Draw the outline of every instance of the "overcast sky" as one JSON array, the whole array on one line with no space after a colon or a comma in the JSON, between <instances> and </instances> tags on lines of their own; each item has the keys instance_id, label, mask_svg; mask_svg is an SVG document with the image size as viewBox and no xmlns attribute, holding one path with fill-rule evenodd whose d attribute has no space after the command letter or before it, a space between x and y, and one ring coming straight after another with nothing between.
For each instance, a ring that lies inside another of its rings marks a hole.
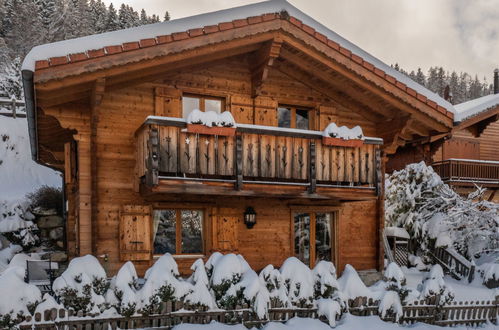
<instances>
[{"instance_id":1,"label":"overcast sky","mask_svg":"<svg viewBox=\"0 0 499 330\"><path fill-rule=\"evenodd\" d=\"M448 70L465 71L471 74L478 74L480 79L486 76L488 83L492 82L493 69L499 66L499 0L288 0L293 5L339 34L388 64L398 63L408 71L421 67L425 72L431 66L442 66ZM116 5L127 3L137 10L145 8L149 15L155 13L163 17L165 10L169 11L172 19L258 2L249 0L104 0L108 5L111 1Z\"/></svg>"}]
</instances>

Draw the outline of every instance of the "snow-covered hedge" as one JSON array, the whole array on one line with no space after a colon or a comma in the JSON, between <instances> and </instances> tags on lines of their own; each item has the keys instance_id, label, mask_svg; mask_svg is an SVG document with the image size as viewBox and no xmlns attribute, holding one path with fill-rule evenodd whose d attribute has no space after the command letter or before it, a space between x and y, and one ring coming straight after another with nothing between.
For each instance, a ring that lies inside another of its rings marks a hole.
<instances>
[{"instance_id":1,"label":"snow-covered hedge","mask_svg":"<svg viewBox=\"0 0 499 330\"><path fill-rule=\"evenodd\" d=\"M194 109L188 116L187 121L190 124L199 124L204 125L210 127L236 127L235 121L231 113L227 111L223 112L219 114L214 111L209 111L203 112L198 109Z\"/></svg>"},{"instance_id":2,"label":"snow-covered hedge","mask_svg":"<svg viewBox=\"0 0 499 330\"><path fill-rule=\"evenodd\" d=\"M401 171L396 171L386 179L385 192L386 190L385 211L386 225L404 227L417 242L423 254L433 247L447 247L454 248L467 257L471 258L478 254L491 251L499 245L499 205L479 199L485 190L479 189L466 198L460 196L441 180L432 168L422 163L411 164Z\"/></svg>"},{"instance_id":3,"label":"snow-covered hedge","mask_svg":"<svg viewBox=\"0 0 499 330\"><path fill-rule=\"evenodd\" d=\"M364 135L361 127L357 126L350 128L343 126L338 127L335 123L330 123L323 132L323 137L328 137L339 138L344 140L357 139L364 140Z\"/></svg>"}]
</instances>

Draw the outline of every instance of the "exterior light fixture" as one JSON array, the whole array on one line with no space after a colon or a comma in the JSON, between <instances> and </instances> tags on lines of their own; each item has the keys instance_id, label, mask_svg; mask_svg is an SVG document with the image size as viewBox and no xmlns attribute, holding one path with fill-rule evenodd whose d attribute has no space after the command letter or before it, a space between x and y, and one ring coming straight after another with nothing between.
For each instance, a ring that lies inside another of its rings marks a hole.
<instances>
[{"instance_id":1,"label":"exterior light fixture","mask_svg":"<svg viewBox=\"0 0 499 330\"><path fill-rule=\"evenodd\" d=\"M256 213L252 206L248 207L247 207L244 213L244 222L249 230L250 229L256 224Z\"/></svg>"}]
</instances>

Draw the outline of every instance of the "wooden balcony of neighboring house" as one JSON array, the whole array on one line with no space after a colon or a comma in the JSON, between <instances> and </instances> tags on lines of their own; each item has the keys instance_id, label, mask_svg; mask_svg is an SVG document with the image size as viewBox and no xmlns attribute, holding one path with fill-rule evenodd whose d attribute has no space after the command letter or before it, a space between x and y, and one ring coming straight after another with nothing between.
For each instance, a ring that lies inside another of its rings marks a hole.
<instances>
[{"instance_id":1,"label":"wooden balcony of neighboring house","mask_svg":"<svg viewBox=\"0 0 499 330\"><path fill-rule=\"evenodd\" d=\"M376 199L380 191L382 175L381 154L382 139L366 137L361 146L349 147L323 144L322 132L265 126L238 124L231 136L198 134L188 131L186 121L180 118L162 117L149 117L136 132L137 153L136 172L140 180L140 192L145 197L153 197L159 194L182 194L236 196L262 196L291 198L353 200Z\"/></svg>"},{"instance_id":2,"label":"wooden balcony of neighboring house","mask_svg":"<svg viewBox=\"0 0 499 330\"><path fill-rule=\"evenodd\" d=\"M470 159L448 159L438 162L434 162L432 166L436 173L439 174L444 182L454 186L465 187L473 187L477 185L487 188L499 188L499 162L497 161L474 160Z\"/></svg>"}]
</instances>

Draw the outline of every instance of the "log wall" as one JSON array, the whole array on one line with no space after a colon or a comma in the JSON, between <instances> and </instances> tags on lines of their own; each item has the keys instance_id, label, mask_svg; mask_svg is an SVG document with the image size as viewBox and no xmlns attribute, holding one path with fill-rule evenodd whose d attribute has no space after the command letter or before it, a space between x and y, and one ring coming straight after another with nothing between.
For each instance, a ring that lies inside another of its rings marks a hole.
<instances>
[{"instance_id":1,"label":"log wall","mask_svg":"<svg viewBox=\"0 0 499 330\"><path fill-rule=\"evenodd\" d=\"M158 205L165 202L171 205L201 205L205 210L206 255L214 250L242 253L254 269L260 269L270 263L278 266L288 257L292 255L291 218L290 201L276 198L208 198L190 195L180 196L165 195L162 200L148 201L139 193L135 156L137 151L135 132L149 115L179 115L179 91L171 89L172 84L187 92L226 96L228 109L232 111L238 122L268 125L276 125L276 112L277 100L282 103L310 106L316 117L312 121L317 129L322 129L332 120L341 125L361 125L366 135L375 136L377 131L373 124L354 112L341 111L329 100L298 82L293 81L279 73L271 71L270 80L263 85L262 96L252 99L250 95L250 76L248 70L236 60L191 72L185 72L156 83L147 83L119 90L105 92L99 105L92 110L88 104L68 105L44 109L47 113L56 117L63 127L77 129L78 171L75 181L67 182L70 220L68 227L69 246L74 248L72 255L91 253L97 256L107 256L107 262L101 261L110 275L114 274L123 263L120 253L120 215L124 205ZM376 201L356 203L345 203L339 222L340 254L340 270L348 263L359 269L376 268L376 228L377 224ZM247 229L242 220L244 210L249 205L253 206L258 214L258 224L251 230ZM135 261L139 274L152 264L152 257L150 261ZM187 272L194 259L178 259L182 271ZM327 205L338 205L338 200L323 201ZM299 203L311 203L300 199Z\"/></svg>"}]
</instances>

